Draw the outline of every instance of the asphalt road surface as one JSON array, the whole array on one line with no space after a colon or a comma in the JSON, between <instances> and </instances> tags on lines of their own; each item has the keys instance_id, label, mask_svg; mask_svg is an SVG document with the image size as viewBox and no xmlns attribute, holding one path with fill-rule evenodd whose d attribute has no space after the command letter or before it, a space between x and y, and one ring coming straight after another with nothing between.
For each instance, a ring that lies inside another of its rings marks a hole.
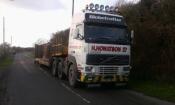
<instances>
[{"instance_id":1,"label":"asphalt road surface","mask_svg":"<svg viewBox=\"0 0 175 105\"><path fill-rule=\"evenodd\" d=\"M14 62L10 68L10 70L8 78L7 89L7 93L9 97L9 105L174 105L172 104L167 102L161 101L157 99L145 96L141 94L134 92L130 90L118 88L106 88L98 87L82 88L74 89L70 87L69 86L67 81L61 81L56 78L52 77L47 71L42 68L41 68L33 63L33 58L32 58L26 53L20 53L15 55Z\"/></svg>"}]
</instances>

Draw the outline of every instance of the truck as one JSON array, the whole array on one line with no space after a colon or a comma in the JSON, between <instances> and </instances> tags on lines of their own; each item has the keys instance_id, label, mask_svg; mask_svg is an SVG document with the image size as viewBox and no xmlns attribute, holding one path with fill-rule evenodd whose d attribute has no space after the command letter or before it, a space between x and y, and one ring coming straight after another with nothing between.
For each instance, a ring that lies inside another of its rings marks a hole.
<instances>
[{"instance_id":1,"label":"truck","mask_svg":"<svg viewBox=\"0 0 175 105\"><path fill-rule=\"evenodd\" d=\"M70 29L58 33L53 36L48 43L43 44L39 45L35 45L35 63L36 63L50 67L51 73L53 76L57 76L60 79L68 79L70 86L75 87L82 83L85 84L101 84L106 83L104 84L112 83L114 84L119 83L128 83L131 66L130 62L131 58L131 45L133 33L128 31L128 27L124 19L125 18L118 13L116 8L102 5L94 4L92 3L85 8L82 12L74 15L72 21Z\"/></svg>"}]
</instances>

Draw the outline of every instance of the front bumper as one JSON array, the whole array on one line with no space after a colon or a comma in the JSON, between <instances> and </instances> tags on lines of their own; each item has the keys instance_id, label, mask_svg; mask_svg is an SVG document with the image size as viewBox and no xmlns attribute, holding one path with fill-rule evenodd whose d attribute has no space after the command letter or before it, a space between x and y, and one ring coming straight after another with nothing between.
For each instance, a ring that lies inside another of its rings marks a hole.
<instances>
[{"instance_id":1,"label":"front bumper","mask_svg":"<svg viewBox=\"0 0 175 105\"><path fill-rule=\"evenodd\" d=\"M80 78L80 82L87 83L108 83L113 82L117 83L124 82L128 82L128 76L124 75L104 75L106 76L102 75L81 75Z\"/></svg>"},{"instance_id":2,"label":"front bumper","mask_svg":"<svg viewBox=\"0 0 175 105\"><path fill-rule=\"evenodd\" d=\"M100 65L96 66L92 65L85 65L84 67L80 67L84 70L80 70L78 71L82 71L84 72L79 72L78 79L80 82L87 83L103 83L116 82L114 83L128 82L128 78L130 73L130 66L128 65L120 66L112 65L108 66ZM90 68L88 69L85 68Z\"/></svg>"}]
</instances>

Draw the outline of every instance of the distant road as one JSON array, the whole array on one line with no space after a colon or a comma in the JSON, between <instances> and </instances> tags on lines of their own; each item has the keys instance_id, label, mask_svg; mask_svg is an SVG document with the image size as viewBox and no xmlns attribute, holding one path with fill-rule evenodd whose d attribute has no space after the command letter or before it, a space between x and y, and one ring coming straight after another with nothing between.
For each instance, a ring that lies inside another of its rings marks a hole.
<instances>
[{"instance_id":1,"label":"distant road","mask_svg":"<svg viewBox=\"0 0 175 105\"><path fill-rule=\"evenodd\" d=\"M8 85L7 89L9 97L9 105L174 105L163 101L160 101L156 99L147 97L137 93L125 89L111 88L102 88L98 87L88 88L84 88L74 89L70 88L67 81L61 81L57 79L52 77L49 73L42 69L38 66L33 64L33 59L26 53L18 53L20 54L16 54L15 59L10 71L8 79Z\"/></svg>"}]
</instances>

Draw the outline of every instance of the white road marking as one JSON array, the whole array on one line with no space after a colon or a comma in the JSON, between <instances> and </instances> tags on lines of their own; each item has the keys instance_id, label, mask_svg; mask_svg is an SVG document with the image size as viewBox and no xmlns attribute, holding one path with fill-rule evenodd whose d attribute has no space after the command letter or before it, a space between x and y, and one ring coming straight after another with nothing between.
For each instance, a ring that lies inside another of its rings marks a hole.
<instances>
[{"instance_id":1,"label":"white road marking","mask_svg":"<svg viewBox=\"0 0 175 105\"><path fill-rule=\"evenodd\" d=\"M89 104L92 103L90 101L83 97L79 94L74 91L66 85L65 84L61 82L61 85L69 91L80 98L84 101ZM50 77L50 76L46 71L39 67L39 70L43 72L46 76Z\"/></svg>"},{"instance_id":2,"label":"white road marking","mask_svg":"<svg viewBox=\"0 0 175 105\"><path fill-rule=\"evenodd\" d=\"M50 76L47 71L43 70L42 68L38 67L40 71L44 73L47 77L51 77Z\"/></svg>"},{"instance_id":3,"label":"white road marking","mask_svg":"<svg viewBox=\"0 0 175 105\"><path fill-rule=\"evenodd\" d=\"M75 95L79 97L84 101L89 104L92 103L90 101L83 97L79 94L74 91L63 83L60 84L64 87L69 91Z\"/></svg>"},{"instance_id":4,"label":"white road marking","mask_svg":"<svg viewBox=\"0 0 175 105\"><path fill-rule=\"evenodd\" d=\"M32 73L33 72L29 69L31 68L28 68L25 64L25 62L21 60L20 63L24 68L24 71L25 69L28 73Z\"/></svg>"}]
</instances>

